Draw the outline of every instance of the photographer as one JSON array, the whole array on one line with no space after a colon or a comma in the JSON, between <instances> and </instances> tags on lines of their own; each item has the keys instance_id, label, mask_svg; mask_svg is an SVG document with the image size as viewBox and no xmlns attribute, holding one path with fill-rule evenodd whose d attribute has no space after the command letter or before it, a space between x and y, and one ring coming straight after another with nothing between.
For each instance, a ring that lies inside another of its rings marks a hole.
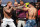
<instances>
[{"instance_id":1,"label":"photographer","mask_svg":"<svg viewBox=\"0 0 40 27\"><path fill-rule=\"evenodd\" d=\"M0 1L0 26L1 24L1 20L3 17L3 6L1 6L1 2L2 4L1 0Z\"/></svg>"}]
</instances>

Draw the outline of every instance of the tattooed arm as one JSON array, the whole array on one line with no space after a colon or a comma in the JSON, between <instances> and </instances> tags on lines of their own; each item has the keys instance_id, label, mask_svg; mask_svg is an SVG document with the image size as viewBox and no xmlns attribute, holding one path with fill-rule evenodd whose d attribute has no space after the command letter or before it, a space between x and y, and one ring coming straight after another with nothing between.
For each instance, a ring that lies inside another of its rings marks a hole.
<instances>
[{"instance_id":1,"label":"tattooed arm","mask_svg":"<svg viewBox=\"0 0 40 27\"><path fill-rule=\"evenodd\" d=\"M8 13L10 13L12 9L12 8L9 9L5 7L4 6L3 10Z\"/></svg>"}]
</instances>

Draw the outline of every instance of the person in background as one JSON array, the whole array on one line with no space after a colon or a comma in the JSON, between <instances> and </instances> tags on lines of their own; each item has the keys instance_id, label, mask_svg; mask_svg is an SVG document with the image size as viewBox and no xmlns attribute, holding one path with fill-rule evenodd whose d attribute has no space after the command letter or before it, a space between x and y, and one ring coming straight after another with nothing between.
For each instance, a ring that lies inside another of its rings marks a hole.
<instances>
[{"instance_id":1,"label":"person in background","mask_svg":"<svg viewBox=\"0 0 40 27\"><path fill-rule=\"evenodd\" d=\"M16 18L17 20L16 13L16 8L14 8L14 10L12 12L12 19L14 19L14 22L16 26L17 27ZM18 2L15 1L14 3L14 7L18 7Z\"/></svg>"},{"instance_id":2,"label":"person in background","mask_svg":"<svg viewBox=\"0 0 40 27\"><path fill-rule=\"evenodd\" d=\"M40 9L38 9L38 27L40 27Z\"/></svg>"},{"instance_id":3,"label":"person in background","mask_svg":"<svg viewBox=\"0 0 40 27\"><path fill-rule=\"evenodd\" d=\"M37 10L39 10L39 4L37 2L36 5Z\"/></svg>"},{"instance_id":4,"label":"person in background","mask_svg":"<svg viewBox=\"0 0 40 27\"><path fill-rule=\"evenodd\" d=\"M1 20L3 17L3 6L1 6L2 1L0 0L0 26L1 24Z\"/></svg>"},{"instance_id":5,"label":"person in background","mask_svg":"<svg viewBox=\"0 0 40 27\"><path fill-rule=\"evenodd\" d=\"M40 16L39 18L40 10L40 2L38 2L37 4L36 2L36 7L38 11L37 19L36 23L37 22L38 27L40 27Z\"/></svg>"},{"instance_id":6,"label":"person in background","mask_svg":"<svg viewBox=\"0 0 40 27\"><path fill-rule=\"evenodd\" d=\"M15 1L14 3L14 7L18 7L18 2ZM17 27L17 22L18 22L17 18L17 14L15 20L16 18L15 22L16 20L15 24L16 22L16 27ZM13 9L16 11L16 8ZM15 12L15 14L16 14L16 13Z\"/></svg>"}]
</instances>

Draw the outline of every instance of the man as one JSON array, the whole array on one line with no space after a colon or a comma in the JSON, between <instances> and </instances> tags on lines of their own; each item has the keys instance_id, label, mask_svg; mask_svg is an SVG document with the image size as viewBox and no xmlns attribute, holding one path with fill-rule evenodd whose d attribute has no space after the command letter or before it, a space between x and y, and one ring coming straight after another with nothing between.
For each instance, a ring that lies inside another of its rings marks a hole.
<instances>
[{"instance_id":1,"label":"man","mask_svg":"<svg viewBox=\"0 0 40 27\"><path fill-rule=\"evenodd\" d=\"M20 1L20 6L23 6L24 4L24 2L22 1Z\"/></svg>"},{"instance_id":2,"label":"man","mask_svg":"<svg viewBox=\"0 0 40 27\"><path fill-rule=\"evenodd\" d=\"M13 10L12 3L10 0L7 4L7 6L3 8L4 18L3 19L3 23L1 23L1 27L6 27L7 25L7 24L11 27L16 27L14 23L12 17L11 19L12 15L11 11Z\"/></svg>"},{"instance_id":3,"label":"man","mask_svg":"<svg viewBox=\"0 0 40 27\"><path fill-rule=\"evenodd\" d=\"M38 27L40 27L40 8L38 11Z\"/></svg>"},{"instance_id":4,"label":"man","mask_svg":"<svg viewBox=\"0 0 40 27\"><path fill-rule=\"evenodd\" d=\"M16 7L18 7L18 2L15 2L14 5Z\"/></svg>"},{"instance_id":5,"label":"man","mask_svg":"<svg viewBox=\"0 0 40 27\"><path fill-rule=\"evenodd\" d=\"M24 10L28 10L29 18L28 16L28 21L26 23L25 27L37 27L36 24L37 26L36 22L35 18L36 20L37 10L34 6L34 3L30 3L29 6L29 8L25 8Z\"/></svg>"},{"instance_id":6,"label":"man","mask_svg":"<svg viewBox=\"0 0 40 27\"><path fill-rule=\"evenodd\" d=\"M19 8L20 9L16 9L16 12L18 20L17 25L18 23L17 27L21 27L21 25L24 27L25 27L26 15L26 13L29 11L24 11L23 9ZM22 1L20 1L20 6L23 6L23 7L21 8L25 8L23 5L24 5L24 2Z\"/></svg>"},{"instance_id":7,"label":"man","mask_svg":"<svg viewBox=\"0 0 40 27\"><path fill-rule=\"evenodd\" d=\"M17 27L16 18L17 20L16 13L16 7L19 7L17 5L19 4L16 2L14 2L14 7L15 7L13 11L12 12L12 19L14 19L14 22L16 26Z\"/></svg>"},{"instance_id":8,"label":"man","mask_svg":"<svg viewBox=\"0 0 40 27\"><path fill-rule=\"evenodd\" d=\"M0 26L1 24L1 20L3 17L3 6L1 6L1 0L0 1Z\"/></svg>"},{"instance_id":9,"label":"man","mask_svg":"<svg viewBox=\"0 0 40 27\"><path fill-rule=\"evenodd\" d=\"M36 10L39 10L39 4L37 2L35 7L38 9Z\"/></svg>"}]
</instances>

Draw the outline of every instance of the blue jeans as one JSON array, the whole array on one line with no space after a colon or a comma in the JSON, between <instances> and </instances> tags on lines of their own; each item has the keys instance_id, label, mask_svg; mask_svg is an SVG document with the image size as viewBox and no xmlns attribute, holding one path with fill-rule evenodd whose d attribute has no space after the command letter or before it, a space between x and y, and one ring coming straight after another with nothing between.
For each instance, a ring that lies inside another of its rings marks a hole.
<instances>
[{"instance_id":1,"label":"blue jeans","mask_svg":"<svg viewBox=\"0 0 40 27\"><path fill-rule=\"evenodd\" d=\"M25 27L37 27L36 21L34 20L28 20L26 23Z\"/></svg>"}]
</instances>

